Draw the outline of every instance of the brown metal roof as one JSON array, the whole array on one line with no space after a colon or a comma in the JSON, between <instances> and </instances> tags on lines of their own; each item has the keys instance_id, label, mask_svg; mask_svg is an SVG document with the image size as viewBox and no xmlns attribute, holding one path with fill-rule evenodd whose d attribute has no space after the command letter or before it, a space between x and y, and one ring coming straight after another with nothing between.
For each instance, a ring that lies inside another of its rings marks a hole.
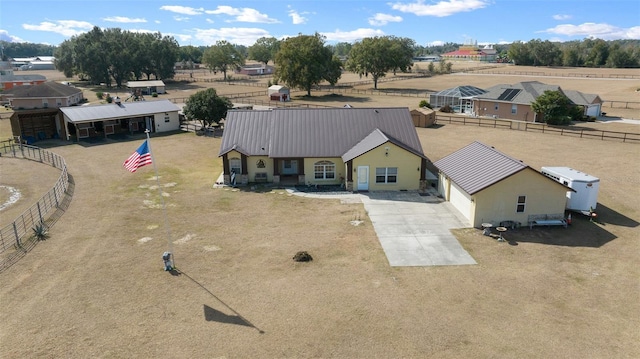
<instances>
[{"instance_id":1,"label":"brown metal roof","mask_svg":"<svg viewBox=\"0 0 640 359\"><path fill-rule=\"evenodd\" d=\"M434 165L462 189L469 194L472 195L508 177L529 167L521 161L513 158L499 151L492 147L476 141L463 148L435 162Z\"/></svg>"},{"instance_id":2,"label":"brown metal roof","mask_svg":"<svg viewBox=\"0 0 640 359\"><path fill-rule=\"evenodd\" d=\"M228 112L220 152L220 156L236 147L244 149L247 155L267 155L274 158L307 157L342 157L347 154L356 156L372 149L375 144L385 137L393 143L421 157L425 157L408 108L348 108L292 109L288 108L262 111L250 110L236 110ZM379 133L372 135L376 129Z\"/></svg>"},{"instance_id":3,"label":"brown metal roof","mask_svg":"<svg viewBox=\"0 0 640 359\"><path fill-rule=\"evenodd\" d=\"M69 85L65 85L55 82L49 81L41 84L25 86L17 86L3 92L4 95L13 95L10 97L14 99L23 98L40 98L63 97L68 97L82 92L82 90Z\"/></svg>"}]
</instances>

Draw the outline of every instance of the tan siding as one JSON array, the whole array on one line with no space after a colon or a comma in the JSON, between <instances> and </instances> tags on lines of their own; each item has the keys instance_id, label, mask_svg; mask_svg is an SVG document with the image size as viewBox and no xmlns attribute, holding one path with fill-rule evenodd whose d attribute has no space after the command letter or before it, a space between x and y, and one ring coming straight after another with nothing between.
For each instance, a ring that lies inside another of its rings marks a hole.
<instances>
[{"instance_id":1,"label":"tan siding","mask_svg":"<svg viewBox=\"0 0 640 359\"><path fill-rule=\"evenodd\" d=\"M358 157L353 160L353 166L354 170L359 166L369 166L369 188L371 191L400 190L418 190L420 182L420 172L421 158L389 142L388 142ZM376 175L376 167L398 167L398 182L394 184L379 184L375 183ZM388 157L386 153L385 147L389 147Z\"/></svg>"}]
</instances>

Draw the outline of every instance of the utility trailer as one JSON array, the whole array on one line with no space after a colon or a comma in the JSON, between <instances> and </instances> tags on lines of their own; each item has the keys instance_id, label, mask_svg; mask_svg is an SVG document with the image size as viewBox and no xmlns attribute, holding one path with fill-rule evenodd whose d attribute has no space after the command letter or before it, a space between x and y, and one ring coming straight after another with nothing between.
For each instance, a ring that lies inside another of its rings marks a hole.
<instances>
[{"instance_id":1,"label":"utility trailer","mask_svg":"<svg viewBox=\"0 0 640 359\"><path fill-rule=\"evenodd\" d=\"M542 167L541 173L550 178L576 191L567 191L567 198L566 209L568 210L580 212L591 217L596 208L600 179L569 167Z\"/></svg>"}]
</instances>

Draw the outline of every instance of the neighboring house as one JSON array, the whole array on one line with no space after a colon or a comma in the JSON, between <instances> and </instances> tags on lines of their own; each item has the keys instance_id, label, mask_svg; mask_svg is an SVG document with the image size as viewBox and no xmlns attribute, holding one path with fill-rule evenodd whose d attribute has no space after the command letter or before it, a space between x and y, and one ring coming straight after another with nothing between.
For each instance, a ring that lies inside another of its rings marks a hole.
<instances>
[{"instance_id":1,"label":"neighboring house","mask_svg":"<svg viewBox=\"0 0 640 359\"><path fill-rule=\"evenodd\" d=\"M84 99L82 90L55 82L46 82L41 84L29 86L18 86L2 92L3 100L8 100L14 111L10 120L13 135L21 137L30 143L40 140L59 137L64 124L57 108L77 105Z\"/></svg>"},{"instance_id":2,"label":"neighboring house","mask_svg":"<svg viewBox=\"0 0 640 359\"><path fill-rule=\"evenodd\" d=\"M253 64L249 65L245 65L241 67L237 70L235 72L239 74L250 75L248 76L259 75L269 75L274 73L275 68L271 65L257 64Z\"/></svg>"},{"instance_id":3,"label":"neighboring house","mask_svg":"<svg viewBox=\"0 0 640 359\"><path fill-rule=\"evenodd\" d=\"M168 100L134 102L130 103L123 103L118 100L110 104L61 108L64 122L64 134L59 137L71 139L72 135L76 139L96 137L108 137L109 135L143 133L147 128L152 132L163 132L179 130L180 126L178 113L180 108Z\"/></svg>"},{"instance_id":4,"label":"neighboring house","mask_svg":"<svg viewBox=\"0 0 640 359\"><path fill-rule=\"evenodd\" d=\"M48 81L40 84L29 86L20 86L1 92L4 99L10 101L11 106L14 110L31 109L54 108L73 106L83 102L84 99L82 90L69 85L65 85L57 82Z\"/></svg>"},{"instance_id":5,"label":"neighboring house","mask_svg":"<svg viewBox=\"0 0 640 359\"><path fill-rule=\"evenodd\" d=\"M148 81L128 81L127 86L131 91L133 93L140 93L144 95L151 95L154 93L158 94L162 94L166 93L165 87L165 83L160 80L152 80Z\"/></svg>"},{"instance_id":6,"label":"neighboring house","mask_svg":"<svg viewBox=\"0 0 640 359\"><path fill-rule=\"evenodd\" d=\"M268 88L268 95L270 100L275 101L289 101L290 99L290 92L289 88L284 86L278 85L273 85Z\"/></svg>"},{"instance_id":7,"label":"neighboring house","mask_svg":"<svg viewBox=\"0 0 640 359\"><path fill-rule=\"evenodd\" d=\"M549 85L541 83L537 81L529 81L508 85L502 84L488 88L486 93L473 97L473 114L480 116L494 116L492 117L533 122L541 122L542 118L532 110L531 105L541 95L546 91L561 91L575 105L579 105L584 107L584 114L588 116L600 116L602 101L598 95L592 94L585 94L578 91L572 91L562 90L558 85Z\"/></svg>"},{"instance_id":8,"label":"neighboring house","mask_svg":"<svg viewBox=\"0 0 640 359\"><path fill-rule=\"evenodd\" d=\"M297 109L250 110L233 110L228 112L219 156L223 159L224 182L229 185L234 177L237 184L246 184L250 182L271 182L284 185L344 185L348 191L411 190L425 189L427 184L425 176L427 159L424 154L408 108L341 108Z\"/></svg>"},{"instance_id":9,"label":"neighboring house","mask_svg":"<svg viewBox=\"0 0 640 359\"><path fill-rule=\"evenodd\" d=\"M476 141L433 163L439 170L438 191L443 198L451 203L475 227L480 227L482 223L490 223L497 225L503 221L512 221L519 222L523 225L528 224L530 216L563 216L566 204L566 193L571 189L547 177L521 161L504 154L492 147Z\"/></svg>"},{"instance_id":10,"label":"neighboring house","mask_svg":"<svg viewBox=\"0 0 640 359\"><path fill-rule=\"evenodd\" d=\"M433 108L440 108L448 105L453 108L455 112L467 113L471 113L473 109L473 97L486 93L487 91L474 86L466 85L464 86L459 86L440 91L430 95L429 102Z\"/></svg>"}]
</instances>

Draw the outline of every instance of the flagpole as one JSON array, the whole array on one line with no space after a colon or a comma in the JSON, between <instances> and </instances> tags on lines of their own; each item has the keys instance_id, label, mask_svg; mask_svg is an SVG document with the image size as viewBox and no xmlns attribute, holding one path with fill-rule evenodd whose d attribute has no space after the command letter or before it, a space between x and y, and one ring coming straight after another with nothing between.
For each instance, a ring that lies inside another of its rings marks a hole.
<instances>
[{"instance_id":1,"label":"flagpole","mask_svg":"<svg viewBox=\"0 0 640 359\"><path fill-rule=\"evenodd\" d=\"M173 247L171 239L171 231L169 225L164 197L162 192L162 188L160 184L158 171L156 166L156 162L154 158L150 142L150 130L146 128L145 132L147 139L147 143L151 157L153 166L155 171L157 184L159 193L161 200L163 210L165 227L167 235L168 246L168 250L171 255L172 264L174 269L176 268L175 255L173 252Z\"/></svg>"}]
</instances>

